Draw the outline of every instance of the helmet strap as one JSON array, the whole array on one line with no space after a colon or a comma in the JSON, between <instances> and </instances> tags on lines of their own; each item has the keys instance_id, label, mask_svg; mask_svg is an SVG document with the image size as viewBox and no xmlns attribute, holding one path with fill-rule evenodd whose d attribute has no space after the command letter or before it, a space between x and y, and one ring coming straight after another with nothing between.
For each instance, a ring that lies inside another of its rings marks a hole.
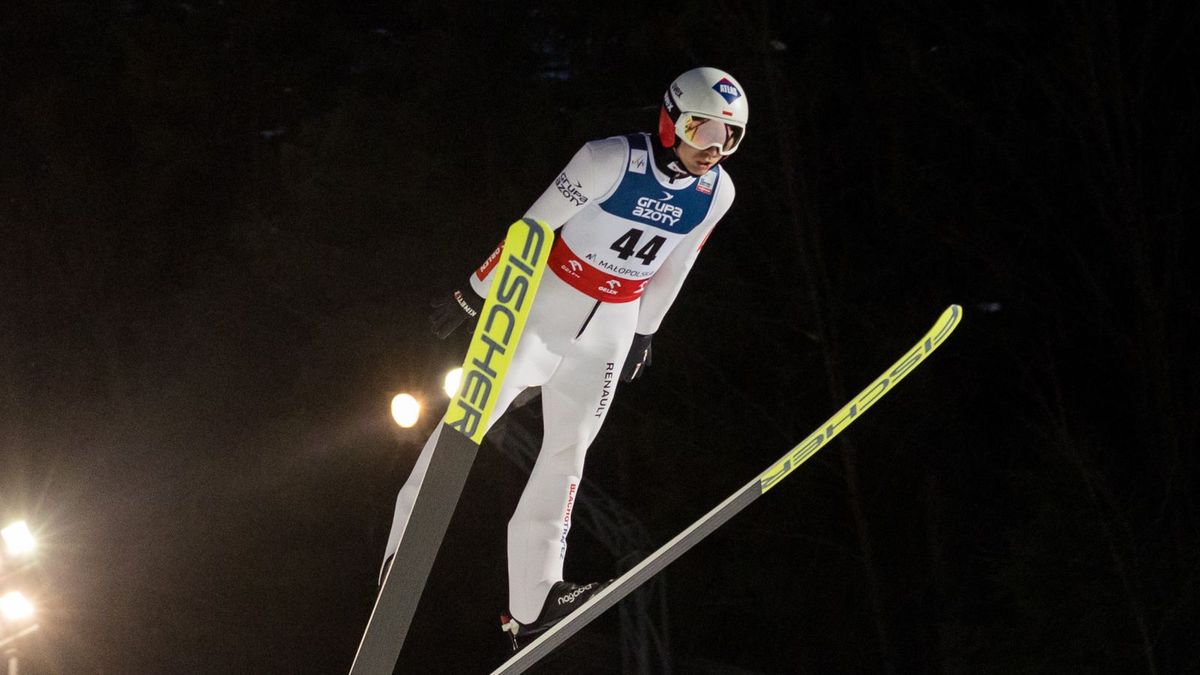
<instances>
[{"instance_id":1,"label":"helmet strap","mask_svg":"<svg viewBox=\"0 0 1200 675\"><path fill-rule=\"evenodd\" d=\"M688 172L679 158L675 148L679 145L680 141L677 137L672 147L663 147L661 143L651 143L655 165L661 172L670 177L672 181L684 179L695 176Z\"/></svg>"}]
</instances>

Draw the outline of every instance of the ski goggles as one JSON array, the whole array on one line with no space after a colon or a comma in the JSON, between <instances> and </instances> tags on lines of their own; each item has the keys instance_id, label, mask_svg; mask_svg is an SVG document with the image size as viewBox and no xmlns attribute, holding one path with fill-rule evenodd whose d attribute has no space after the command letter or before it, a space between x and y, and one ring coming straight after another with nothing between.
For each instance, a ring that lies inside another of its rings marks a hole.
<instances>
[{"instance_id":1,"label":"ski goggles","mask_svg":"<svg viewBox=\"0 0 1200 675\"><path fill-rule=\"evenodd\" d=\"M683 113L675 123L675 135L692 147L702 151L715 146L723 157L736 151L745 133L744 127L728 123L721 120L703 116L693 113Z\"/></svg>"}]
</instances>

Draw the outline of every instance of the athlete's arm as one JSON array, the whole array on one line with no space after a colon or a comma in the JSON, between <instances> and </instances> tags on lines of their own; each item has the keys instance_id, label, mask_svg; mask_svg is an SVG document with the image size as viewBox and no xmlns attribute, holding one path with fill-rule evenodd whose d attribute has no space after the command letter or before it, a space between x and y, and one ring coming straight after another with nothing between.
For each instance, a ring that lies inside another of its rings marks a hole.
<instances>
[{"instance_id":1,"label":"athlete's arm","mask_svg":"<svg viewBox=\"0 0 1200 675\"><path fill-rule=\"evenodd\" d=\"M553 229L557 229L586 207L607 196L618 184L623 173L628 151L627 141L619 136L589 142L583 145L557 177L525 213L524 217L545 221ZM493 273L494 264L503 246L503 242L470 279L471 288L481 297L486 297Z\"/></svg>"},{"instance_id":2,"label":"athlete's arm","mask_svg":"<svg viewBox=\"0 0 1200 675\"><path fill-rule=\"evenodd\" d=\"M727 172L722 171L709 213L701 224L694 229L676 246L662 266L649 281L640 300L639 316L636 332L643 335L650 335L657 331L662 321L681 289L691 268L698 257L701 249L717 223L725 214L732 204L735 194L734 185Z\"/></svg>"}]
</instances>

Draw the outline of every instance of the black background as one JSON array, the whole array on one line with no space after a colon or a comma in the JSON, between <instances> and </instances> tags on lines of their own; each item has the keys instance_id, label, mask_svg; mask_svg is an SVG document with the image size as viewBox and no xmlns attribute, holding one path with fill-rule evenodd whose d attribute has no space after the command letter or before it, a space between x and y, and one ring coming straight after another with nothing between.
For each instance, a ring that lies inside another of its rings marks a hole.
<instances>
[{"instance_id":1,"label":"black background","mask_svg":"<svg viewBox=\"0 0 1200 675\"><path fill-rule=\"evenodd\" d=\"M539 3L389 2L18 2L0 7L0 517L26 517L41 540L39 568L30 574L42 629L21 647L23 673L344 673L369 612L394 500L429 426L401 433L387 415L396 391L434 392L441 373L461 358L466 331L443 343L428 335L427 299L461 282L585 140L652 128L665 84L688 67L713 64L737 75L752 105L747 141L727 163L739 193L655 340L655 362L645 378L623 388L591 453L578 513L589 510L589 487L613 496L660 544L763 470L911 345L951 301L967 312L954 338L852 430L666 572L659 587L671 666L680 673L1186 673L1199 669L1196 330L1197 7L1191 2L973 2ZM504 528L524 478L491 441L484 444L401 662L408 672L486 672L506 656L495 618L504 607ZM590 626L541 672L621 672L616 612ZM619 558L578 527L566 571L579 581L612 575ZM513 412L513 423L537 424L532 406Z\"/></svg>"}]
</instances>

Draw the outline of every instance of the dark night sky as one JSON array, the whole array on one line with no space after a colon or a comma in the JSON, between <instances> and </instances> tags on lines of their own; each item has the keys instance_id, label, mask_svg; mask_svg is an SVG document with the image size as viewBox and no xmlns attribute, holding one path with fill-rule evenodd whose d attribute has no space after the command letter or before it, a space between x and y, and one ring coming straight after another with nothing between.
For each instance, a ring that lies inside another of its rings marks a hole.
<instances>
[{"instance_id":1,"label":"dark night sky","mask_svg":"<svg viewBox=\"0 0 1200 675\"><path fill-rule=\"evenodd\" d=\"M1029 10L998 2L613 3L362 3L55 1L15 1L0 7L0 518L26 517L42 539L40 567L19 580L36 589L42 630L22 647L24 673L344 673L369 612L394 500L428 428L402 433L388 419L388 399L399 390L433 391L438 375L461 358L465 333L439 343L425 325L428 298L461 282L585 140L651 128L665 83L692 65L722 66L742 80L752 107L747 141L727 165L740 191L659 334L648 377L624 388L590 454L566 571L577 580L607 577L679 531L770 464L914 342L948 303L962 303L966 321L934 358L839 440L668 570L643 599L664 646L651 671L706 673L1180 673L1200 671L1200 510L1197 506L1196 242L1198 101L1195 3L1044 2ZM483 447L402 657L403 672L487 672L506 656L495 618L504 608L504 528L525 478L512 458L539 425L536 405L518 409ZM620 620L614 610L584 631L539 672L621 673ZM614 502L629 520L617 545L595 525Z\"/></svg>"}]
</instances>

